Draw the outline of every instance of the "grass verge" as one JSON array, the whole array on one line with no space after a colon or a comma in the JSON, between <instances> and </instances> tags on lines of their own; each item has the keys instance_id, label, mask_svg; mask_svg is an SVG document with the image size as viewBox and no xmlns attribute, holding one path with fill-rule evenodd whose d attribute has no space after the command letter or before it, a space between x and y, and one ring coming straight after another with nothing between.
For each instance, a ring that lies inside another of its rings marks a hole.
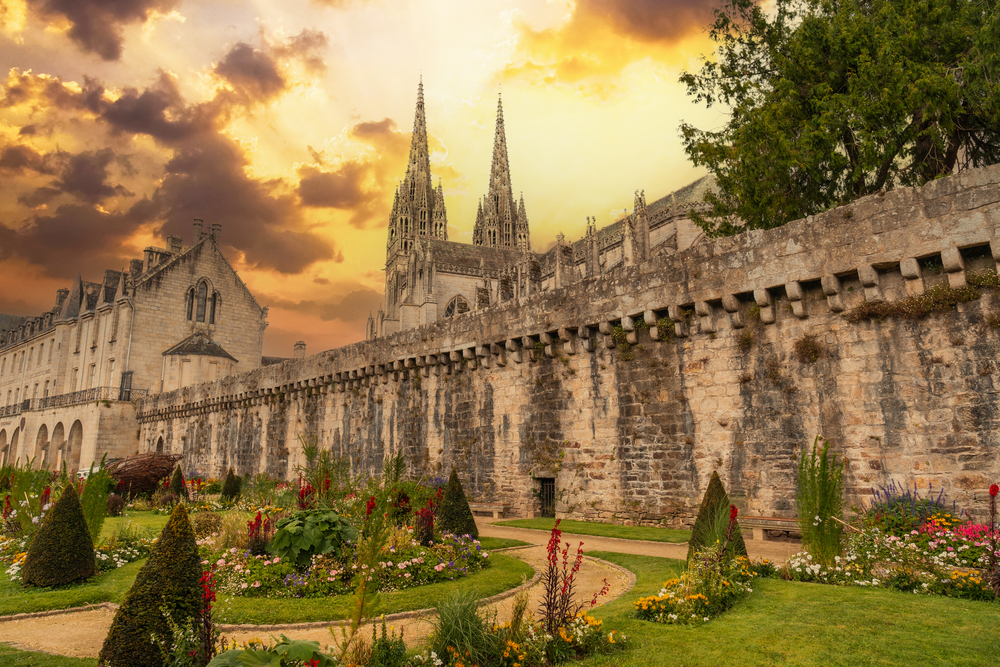
<instances>
[{"instance_id":1,"label":"grass verge","mask_svg":"<svg viewBox=\"0 0 1000 667\"><path fill-rule=\"evenodd\" d=\"M97 660L93 658L76 658L22 650L0 643L0 663L6 667L97 667Z\"/></svg>"},{"instance_id":2,"label":"grass verge","mask_svg":"<svg viewBox=\"0 0 1000 667\"><path fill-rule=\"evenodd\" d=\"M492 596L520 585L522 579L533 577L533 569L521 560L495 553L490 557L492 567L452 582L442 582L396 592L380 594L370 612L372 616L433 607L457 590L476 590L481 597ZM339 620L347 617L352 601L351 596L309 599L281 599L235 598L219 595L215 610L217 622L236 624L273 624Z\"/></svg>"},{"instance_id":3,"label":"grass verge","mask_svg":"<svg viewBox=\"0 0 1000 667\"><path fill-rule=\"evenodd\" d=\"M75 607L104 602L120 603L146 559L143 559L117 569L100 574L85 584L53 589L26 588L4 576L0 576L0 616Z\"/></svg>"},{"instance_id":4,"label":"grass verge","mask_svg":"<svg viewBox=\"0 0 1000 667\"><path fill-rule=\"evenodd\" d=\"M529 545L529 543L519 540L502 538L488 537L478 538L482 548L488 551L512 547L525 546Z\"/></svg>"},{"instance_id":5,"label":"grass verge","mask_svg":"<svg viewBox=\"0 0 1000 667\"><path fill-rule=\"evenodd\" d=\"M622 630L633 642L630 650L610 656L597 656L581 663L589 667L612 665L623 667L654 665L695 667L737 664L750 667L778 665L837 666L1000 665L1000 605L871 589L767 580L756 581L752 596L716 620L699 627L679 627L640 621L632 618L632 604L638 597L657 593L663 581L683 569L682 561L593 551L593 555L623 566L637 573L637 586L623 597L594 611L594 615L604 619L609 629Z\"/></svg>"},{"instance_id":6,"label":"grass verge","mask_svg":"<svg viewBox=\"0 0 1000 667\"><path fill-rule=\"evenodd\" d=\"M670 543L684 543L690 538L690 531L649 526L629 526L572 520L561 520L560 529L565 533L632 540L639 540ZM540 530L550 532L554 526L555 518L534 518L532 519L517 519L495 522L494 525Z\"/></svg>"}]
</instances>

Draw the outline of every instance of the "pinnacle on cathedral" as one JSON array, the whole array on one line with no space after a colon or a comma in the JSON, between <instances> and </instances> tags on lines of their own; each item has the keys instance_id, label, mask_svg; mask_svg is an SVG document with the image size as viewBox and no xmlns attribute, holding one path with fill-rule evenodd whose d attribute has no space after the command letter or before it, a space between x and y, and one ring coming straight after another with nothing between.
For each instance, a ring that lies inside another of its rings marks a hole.
<instances>
[{"instance_id":1,"label":"pinnacle on cathedral","mask_svg":"<svg viewBox=\"0 0 1000 667\"><path fill-rule=\"evenodd\" d=\"M418 86L418 94L407 170L402 183L397 188L390 220L387 246L390 254L397 249L408 250L412 245L412 239L419 237L429 237L447 240L447 218L441 185L434 187L431 176L422 79ZM401 245L397 248L398 241Z\"/></svg>"},{"instance_id":2,"label":"pinnacle on cathedral","mask_svg":"<svg viewBox=\"0 0 1000 667\"><path fill-rule=\"evenodd\" d=\"M502 104L501 97L498 101L498 107L493 154L490 173L488 193L481 202L474 229L473 238L474 244L490 247L515 249L525 251L530 250L530 239L526 211L525 213L523 194L518 205L513 197L505 134Z\"/></svg>"}]
</instances>

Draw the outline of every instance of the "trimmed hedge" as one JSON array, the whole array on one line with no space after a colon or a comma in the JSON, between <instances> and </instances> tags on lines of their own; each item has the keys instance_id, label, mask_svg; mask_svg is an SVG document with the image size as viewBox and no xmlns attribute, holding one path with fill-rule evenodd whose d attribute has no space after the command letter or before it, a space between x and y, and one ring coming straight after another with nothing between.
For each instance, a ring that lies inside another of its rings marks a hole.
<instances>
[{"instance_id":1,"label":"trimmed hedge","mask_svg":"<svg viewBox=\"0 0 1000 667\"><path fill-rule=\"evenodd\" d=\"M166 666L158 645L152 640L154 636L170 640L171 632L163 609L168 612L175 623L183 626L189 617L200 623L202 606L199 580L203 572L192 526L185 505L179 504L174 511L116 614L99 656L99 664L111 667L153 667Z\"/></svg>"},{"instance_id":2,"label":"trimmed hedge","mask_svg":"<svg viewBox=\"0 0 1000 667\"><path fill-rule=\"evenodd\" d=\"M478 539L478 530L475 521L456 471L453 469L444 493L438 513L438 525L443 533L452 533L456 535L470 535L473 539Z\"/></svg>"},{"instance_id":3,"label":"trimmed hedge","mask_svg":"<svg viewBox=\"0 0 1000 667\"><path fill-rule=\"evenodd\" d=\"M696 553L710 543L714 544L717 537L716 532L723 515L727 520L730 501L725 489L717 472L713 472L708 486L706 490L695 522L692 531L687 558L689 562ZM731 552L738 556L747 556L747 549L737 521L730 547Z\"/></svg>"},{"instance_id":4,"label":"trimmed hedge","mask_svg":"<svg viewBox=\"0 0 1000 667\"><path fill-rule=\"evenodd\" d=\"M96 561L94 547L79 498L74 483L69 483L58 500L46 515L37 533L31 541L22 569L22 581L44 587L60 586L87 579L96 573Z\"/></svg>"},{"instance_id":5,"label":"trimmed hedge","mask_svg":"<svg viewBox=\"0 0 1000 667\"><path fill-rule=\"evenodd\" d=\"M179 465L175 469L168 490L179 498L183 497L184 499L188 499L188 493L183 475Z\"/></svg>"},{"instance_id":6,"label":"trimmed hedge","mask_svg":"<svg viewBox=\"0 0 1000 667\"><path fill-rule=\"evenodd\" d=\"M232 466L229 470L222 487L221 496L223 500L235 501L240 496L241 490L241 486L239 478L235 474Z\"/></svg>"}]
</instances>

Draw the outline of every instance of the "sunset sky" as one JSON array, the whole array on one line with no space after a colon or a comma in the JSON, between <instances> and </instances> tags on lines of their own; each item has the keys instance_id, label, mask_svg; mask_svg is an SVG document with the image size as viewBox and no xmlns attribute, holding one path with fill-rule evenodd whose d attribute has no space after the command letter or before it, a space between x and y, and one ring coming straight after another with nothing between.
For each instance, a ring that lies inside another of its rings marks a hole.
<instances>
[{"instance_id":1,"label":"sunset sky","mask_svg":"<svg viewBox=\"0 0 1000 667\"><path fill-rule=\"evenodd\" d=\"M99 281L105 268L122 269L148 245L163 246L169 233L191 241L193 217L222 224L222 248L262 304L270 307L264 354L291 357L291 343L302 338L311 354L364 338L365 319L381 302L387 221L395 183L404 175L418 82L423 76L433 176L443 181L451 239L470 243L476 204L487 188L498 92L502 93L513 188L523 192L535 250L545 250L561 230L570 241L583 235L588 214L607 225L632 204L632 191L644 188L649 202L703 175L686 161L677 132L682 119L705 129L723 124L722 112L693 105L676 79L683 69L695 68L711 46L704 31L715 3L706 0L0 0L0 314L36 315L52 307L56 288L68 286L74 275Z\"/></svg>"}]
</instances>

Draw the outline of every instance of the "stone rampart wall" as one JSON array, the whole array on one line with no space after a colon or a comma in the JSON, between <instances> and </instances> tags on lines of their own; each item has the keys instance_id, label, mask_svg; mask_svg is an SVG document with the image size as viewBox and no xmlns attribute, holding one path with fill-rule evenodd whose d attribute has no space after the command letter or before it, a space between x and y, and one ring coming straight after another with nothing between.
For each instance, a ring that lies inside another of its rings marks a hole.
<instances>
[{"instance_id":1,"label":"stone rampart wall","mask_svg":"<svg viewBox=\"0 0 1000 667\"><path fill-rule=\"evenodd\" d=\"M969 272L995 268L1000 255L1000 165L936 181L920 189L901 189L778 228L705 242L691 249L570 285L390 336L150 398L139 404L141 448L183 452L187 466L216 476L232 464L238 471L290 476L302 461L298 437L315 434L323 445L351 458L356 471L379 471L383 457L403 449L414 473L444 477L455 466L473 498L508 502L521 514L537 512L539 478L556 478L557 512L580 517L689 523L711 472L718 469L737 504L752 514L794 515L794 469L800 448L821 432L848 461L848 501L859 502L873 486L891 480L943 489L962 506L981 512L985 487L1000 473L997 427L1000 423L1000 303L993 294L925 318L849 323L842 314L866 301L902 301L939 283L962 287ZM669 341L661 330L667 316L676 323Z\"/></svg>"}]
</instances>

